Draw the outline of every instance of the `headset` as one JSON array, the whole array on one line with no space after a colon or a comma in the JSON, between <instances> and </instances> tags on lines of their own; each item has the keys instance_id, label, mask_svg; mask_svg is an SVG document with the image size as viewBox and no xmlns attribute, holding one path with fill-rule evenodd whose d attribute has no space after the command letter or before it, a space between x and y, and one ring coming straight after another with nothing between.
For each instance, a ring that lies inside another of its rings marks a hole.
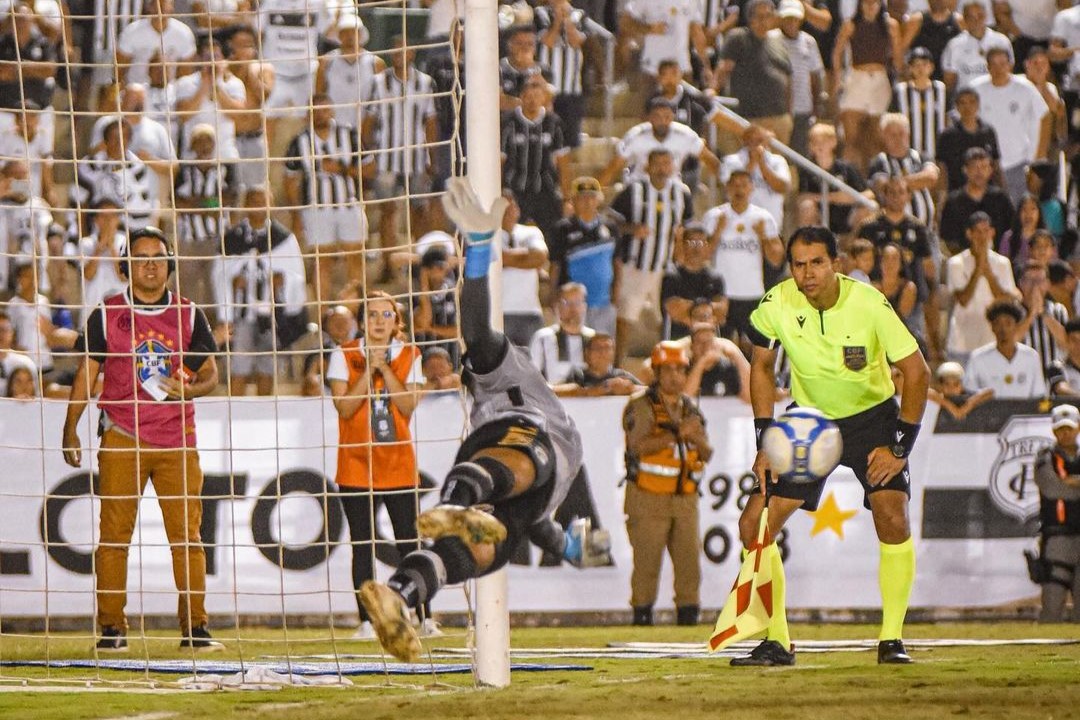
<instances>
[{"instance_id":1,"label":"headset","mask_svg":"<svg viewBox=\"0 0 1080 720\"><path fill-rule=\"evenodd\" d=\"M130 278L130 270L131 248L134 242L141 238L148 237L153 238L161 242L165 246L167 261L167 277L176 271L176 256L171 244L164 232L154 226L148 226L133 231L128 234L128 239L125 245L123 255L118 261L118 270L124 278Z\"/></svg>"}]
</instances>

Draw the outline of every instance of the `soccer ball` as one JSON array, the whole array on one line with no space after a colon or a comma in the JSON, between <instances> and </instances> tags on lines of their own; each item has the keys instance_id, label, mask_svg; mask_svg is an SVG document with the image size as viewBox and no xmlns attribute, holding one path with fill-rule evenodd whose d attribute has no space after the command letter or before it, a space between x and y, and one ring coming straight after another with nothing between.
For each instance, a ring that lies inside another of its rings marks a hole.
<instances>
[{"instance_id":1,"label":"soccer ball","mask_svg":"<svg viewBox=\"0 0 1080 720\"><path fill-rule=\"evenodd\" d=\"M842 439L838 426L816 410L808 408L793 408L776 420L765 430L762 440L762 447L768 459L772 472L781 478L798 483L811 483L824 479L837 467L842 454Z\"/></svg>"}]
</instances>

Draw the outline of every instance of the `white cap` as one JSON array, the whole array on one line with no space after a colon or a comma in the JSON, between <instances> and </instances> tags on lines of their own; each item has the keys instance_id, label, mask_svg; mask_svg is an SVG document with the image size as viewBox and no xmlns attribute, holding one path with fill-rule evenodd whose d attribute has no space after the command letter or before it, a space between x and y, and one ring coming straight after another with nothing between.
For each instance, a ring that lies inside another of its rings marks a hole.
<instances>
[{"instance_id":1,"label":"white cap","mask_svg":"<svg viewBox=\"0 0 1080 720\"><path fill-rule=\"evenodd\" d=\"M1052 410L1051 415L1052 429L1056 429L1063 427L1080 428L1080 410L1075 406L1066 404L1057 406Z\"/></svg>"},{"instance_id":2,"label":"white cap","mask_svg":"<svg viewBox=\"0 0 1080 720\"><path fill-rule=\"evenodd\" d=\"M781 0L778 9L778 16L781 18L797 18L801 20L805 17L805 10L801 0Z\"/></svg>"},{"instance_id":3,"label":"white cap","mask_svg":"<svg viewBox=\"0 0 1080 720\"><path fill-rule=\"evenodd\" d=\"M940 380L947 378L963 379L964 371L963 367L960 363L949 361L941 364L938 368L935 376Z\"/></svg>"}]
</instances>

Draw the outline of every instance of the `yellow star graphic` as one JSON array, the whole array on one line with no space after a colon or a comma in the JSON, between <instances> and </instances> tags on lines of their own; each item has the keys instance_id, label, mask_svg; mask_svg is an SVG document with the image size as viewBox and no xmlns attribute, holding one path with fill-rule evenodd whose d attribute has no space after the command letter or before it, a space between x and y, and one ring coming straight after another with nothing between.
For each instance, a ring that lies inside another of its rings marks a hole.
<instances>
[{"instance_id":1,"label":"yellow star graphic","mask_svg":"<svg viewBox=\"0 0 1080 720\"><path fill-rule=\"evenodd\" d=\"M833 530L840 539L844 539L843 523L856 515L857 510L842 510L836 501L834 494L830 492L818 510L808 513L814 519L814 525L811 531L812 538L825 530Z\"/></svg>"}]
</instances>

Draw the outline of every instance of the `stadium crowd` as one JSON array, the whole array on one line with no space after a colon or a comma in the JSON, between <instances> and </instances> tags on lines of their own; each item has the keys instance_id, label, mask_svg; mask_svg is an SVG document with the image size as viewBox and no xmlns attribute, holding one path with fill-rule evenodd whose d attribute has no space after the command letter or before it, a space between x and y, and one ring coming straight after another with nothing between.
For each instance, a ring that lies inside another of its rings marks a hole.
<instances>
[{"instance_id":1,"label":"stadium crowd","mask_svg":"<svg viewBox=\"0 0 1080 720\"><path fill-rule=\"evenodd\" d=\"M502 229L505 325L510 339L528 350L549 381L566 395L629 394L651 373L640 361L659 339L682 340L690 350L693 394L747 396L748 317L759 298L786 273L783 240L800 224L826 224L841 238L841 270L882 290L932 361L971 394L990 388L998 398L1080 394L1080 335L1076 195L1080 169L1080 9L1063 0L1023 3L1018 0L749 0L520 0L500 11L503 187L509 203ZM0 6L0 394L27 396L26 383L7 383L18 366L39 378L31 394L67 397L77 329L102 300L127 286L117 267L128 231L154 225L175 239L179 292L208 310L222 358L222 392L330 394L323 372L332 350L357 336L359 300L370 290L386 290L404 307L409 338L421 347L427 388L454 388L461 363L457 314L458 250L436 196L465 163L462 1L417 0L427 15L422 35L402 39L400 19L372 34L383 4L324 0L21 0ZM615 96L617 138L604 138L603 93Z\"/></svg>"}]
</instances>

